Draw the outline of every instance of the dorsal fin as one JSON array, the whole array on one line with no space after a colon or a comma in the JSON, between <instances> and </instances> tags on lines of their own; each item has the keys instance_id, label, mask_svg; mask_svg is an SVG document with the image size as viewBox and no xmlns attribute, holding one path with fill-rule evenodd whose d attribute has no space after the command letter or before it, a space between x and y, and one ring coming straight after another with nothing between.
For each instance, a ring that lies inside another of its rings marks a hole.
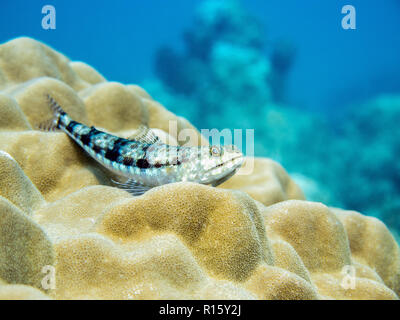
<instances>
[{"instance_id":1,"label":"dorsal fin","mask_svg":"<svg viewBox=\"0 0 400 320\"><path fill-rule=\"evenodd\" d=\"M46 96L50 107L53 112L53 113L55 116L59 116L61 114L65 114L65 112L62 108L54 98L48 94Z\"/></svg>"},{"instance_id":2,"label":"dorsal fin","mask_svg":"<svg viewBox=\"0 0 400 320\"><path fill-rule=\"evenodd\" d=\"M135 140L144 143L150 144L154 144L160 142L160 141L159 137L154 134L147 126L143 125L141 125L134 134L128 137L129 140Z\"/></svg>"},{"instance_id":3,"label":"dorsal fin","mask_svg":"<svg viewBox=\"0 0 400 320\"><path fill-rule=\"evenodd\" d=\"M65 115L66 113L65 112L53 97L48 94L46 96L47 100L52 112L53 112L53 118L44 121L37 126L39 130L48 131L55 131L59 129L58 124L59 126L59 119L61 115Z\"/></svg>"},{"instance_id":4,"label":"dorsal fin","mask_svg":"<svg viewBox=\"0 0 400 320\"><path fill-rule=\"evenodd\" d=\"M49 119L45 121L44 121L37 125L37 129L38 129L42 131L57 131L59 130L58 126L58 122L57 119Z\"/></svg>"}]
</instances>

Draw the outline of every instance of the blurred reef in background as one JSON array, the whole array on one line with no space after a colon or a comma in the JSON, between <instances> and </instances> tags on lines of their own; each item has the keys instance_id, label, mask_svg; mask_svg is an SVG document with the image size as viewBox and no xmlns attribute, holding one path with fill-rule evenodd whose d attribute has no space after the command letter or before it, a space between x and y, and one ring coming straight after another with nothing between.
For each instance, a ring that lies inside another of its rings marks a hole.
<instances>
[{"instance_id":1,"label":"blurred reef in background","mask_svg":"<svg viewBox=\"0 0 400 320\"><path fill-rule=\"evenodd\" d=\"M330 205L352 209L381 218L394 230L400 231L400 165L397 161L400 155L400 95L380 96L370 101L351 106L348 113L333 120L328 115L312 113L286 104L285 84L292 66L296 61L296 49L287 39L275 44L269 44L260 23L245 11L238 0L207 0L200 4L193 27L184 33L183 38L185 51L181 53L170 47L163 47L158 50L155 60L156 78L147 80L143 84L154 98L160 101L173 112L189 119L199 128L255 129L255 155L271 157L284 165L305 192L309 200L321 201ZM266 54L266 46L270 53Z\"/></svg>"}]
</instances>

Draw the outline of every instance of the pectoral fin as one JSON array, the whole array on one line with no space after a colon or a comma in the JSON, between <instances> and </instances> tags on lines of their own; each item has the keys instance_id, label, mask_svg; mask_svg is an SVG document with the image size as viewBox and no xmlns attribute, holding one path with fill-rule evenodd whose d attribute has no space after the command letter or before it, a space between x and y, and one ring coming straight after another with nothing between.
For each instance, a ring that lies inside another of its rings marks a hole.
<instances>
[{"instance_id":1,"label":"pectoral fin","mask_svg":"<svg viewBox=\"0 0 400 320\"><path fill-rule=\"evenodd\" d=\"M138 128L138 129L134 134L127 138L130 140L135 140L144 143L150 144L154 144L160 142L160 141L159 137L154 134L147 126L143 125Z\"/></svg>"},{"instance_id":2,"label":"pectoral fin","mask_svg":"<svg viewBox=\"0 0 400 320\"><path fill-rule=\"evenodd\" d=\"M236 170L233 171L224 177L215 181L210 184L214 187L215 187L221 184L231 178L236 172Z\"/></svg>"},{"instance_id":3,"label":"pectoral fin","mask_svg":"<svg viewBox=\"0 0 400 320\"><path fill-rule=\"evenodd\" d=\"M139 196L143 194L152 188L153 187L145 186L144 186L138 183L134 180L132 179L128 179L127 181L123 183L113 180L112 181L115 185L116 187L124 190L130 193L135 196Z\"/></svg>"}]
</instances>

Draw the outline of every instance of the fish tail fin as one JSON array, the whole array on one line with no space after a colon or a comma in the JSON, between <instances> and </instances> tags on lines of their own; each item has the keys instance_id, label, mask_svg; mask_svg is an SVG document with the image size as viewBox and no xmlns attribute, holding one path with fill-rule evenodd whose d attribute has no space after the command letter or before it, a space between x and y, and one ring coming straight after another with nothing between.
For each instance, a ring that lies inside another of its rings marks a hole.
<instances>
[{"instance_id":1,"label":"fish tail fin","mask_svg":"<svg viewBox=\"0 0 400 320\"><path fill-rule=\"evenodd\" d=\"M50 107L53 113L53 117L39 124L38 127L40 130L47 131L55 131L61 129L62 121L61 122L61 117L66 115L66 113L53 97L48 94L47 95L47 99Z\"/></svg>"}]
</instances>

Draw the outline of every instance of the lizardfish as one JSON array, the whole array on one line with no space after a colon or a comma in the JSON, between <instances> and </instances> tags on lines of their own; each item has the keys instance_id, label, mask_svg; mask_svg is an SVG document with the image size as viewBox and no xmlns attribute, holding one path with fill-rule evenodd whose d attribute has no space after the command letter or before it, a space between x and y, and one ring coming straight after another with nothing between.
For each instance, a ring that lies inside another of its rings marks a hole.
<instances>
[{"instance_id":1,"label":"lizardfish","mask_svg":"<svg viewBox=\"0 0 400 320\"><path fill-rule=\"evenodd\" d=\"M123 138L98 130L94 127L89 127L72 119L49 94L48 101L53 113L53 118L42 125L40 129L51 130L62 130L93 158L115 174L127 178L127 181L123 183L114 181L117 186L125 189L134 195L140 195L154 187L175 182L186 181L215 186L220 184L233 176L243 163L243 154L234 146L201 146L197 147L179 146L173 146L165 144L147 127L143 126L138 129L136 134L128 139Z\"/></svg>"}]
</instances>

